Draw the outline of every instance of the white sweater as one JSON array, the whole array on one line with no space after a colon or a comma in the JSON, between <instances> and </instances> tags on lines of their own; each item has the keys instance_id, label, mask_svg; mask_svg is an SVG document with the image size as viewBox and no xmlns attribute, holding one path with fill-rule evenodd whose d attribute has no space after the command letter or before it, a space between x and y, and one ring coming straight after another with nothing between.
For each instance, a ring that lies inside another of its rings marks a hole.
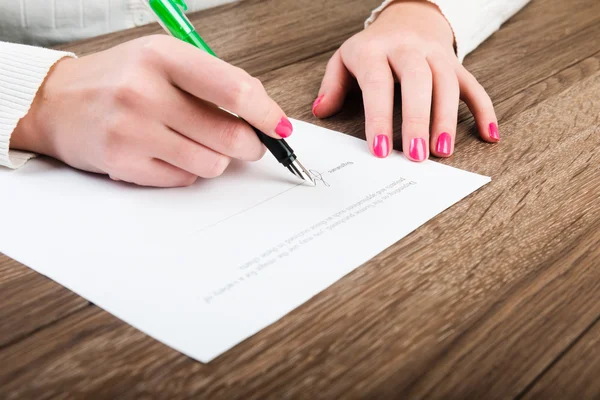
<instances>
[{"instance_id":1,"label":"white sweater","mask_svg":"<svg viewBox=\"0 0 600 400\"><path fill-rule=\"evenodd\" d=\"M75 54L13 43L23 43L45 46L91 37L101 34L146 24L153 21L151 13L137 0L0 0L0 166L19 169L33 154L9 149L11 135L20 119L26 115L50 68L59 60L65 57L75 57ZM458 57L460 61L501 26L500 25L522 8L530 0L428 0L438 5L455 33ZM236 0L187 0L190 12ZM372 23L383 9L395 0L387 0L376 9L365 23L365 27Z\"/></svg>"}]
</instances>

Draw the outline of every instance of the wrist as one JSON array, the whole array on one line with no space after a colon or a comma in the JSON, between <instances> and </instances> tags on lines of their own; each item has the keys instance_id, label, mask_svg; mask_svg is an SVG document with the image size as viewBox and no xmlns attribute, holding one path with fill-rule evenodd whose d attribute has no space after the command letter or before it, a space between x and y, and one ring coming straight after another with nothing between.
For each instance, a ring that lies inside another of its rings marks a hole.
<instances>
[{"instance_id":1,"label":"wrist","mask_svg":"<svg viewBox=\"0 0 600 400\"><path fill-rule=\"evenodd\" d=\"M453 29L440 8L433 2L429 0L394 0L382 10L380 16L375 22L384 19L394 19L398 20L402 15L411 15L417 23L424 23L432 27L432 30L435 30L439 41L453 49L456 55L456 41Z\"/></svg>"},{"instance_id":2,"label":"wrist","mask_svg":"<svg viewBox=\"0 0 600 400\"><path fill-rule=\"evenodd\" d=\"M32 104L28 112L18 123L11 136L10 143L10 149L27 151L41 154L45 153L43 149L46 148L42 142L42 138L46 135L40 134L40 128L36 127L35 109L36 109L37 96Z\"/></svg>"},{"instance_id":3,"label":"wrist","mask_svg":"<svg viewBox=\"0 0 600 400\"><path fill-rule=\"evenodd\" d=\"M51 121L55 113L52 109L57 102L52 93L52 83L55 78L57 69L61 69L67 64L76 60L69 58L64 58L56 63L50 70L44 81L40 87L27 113L18 123L11 136L10 144L10 148L32 152L40 154L54 156L54 149L52 136Z\"/></svg>"}]
</instances>

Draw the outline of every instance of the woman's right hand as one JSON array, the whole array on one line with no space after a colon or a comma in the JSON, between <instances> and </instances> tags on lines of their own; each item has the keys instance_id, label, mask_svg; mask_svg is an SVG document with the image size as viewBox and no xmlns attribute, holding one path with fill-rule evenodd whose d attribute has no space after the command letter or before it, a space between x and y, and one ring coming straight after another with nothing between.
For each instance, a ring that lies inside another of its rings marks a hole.
<instances>
[{"instance_id":1,"label":"woman's right hand","mask_svg":"<svg viewBox=\"0 0 600 400\"><path fill-rule=\"evenodd\" d=\"M244 71L174 38L160 35L134 40L105 51L78 59L64 59L55 65L38 93L30 111L20 122L12 137L11 147L47 155L58 159L76 168L92 172L108 174L111 178L146 186L170 187L191 185L198 177L209 178L220 176L233 158L251 161L260 159L266 150L250 126L234 116L220 109L216 105L235 113L268 135L277 138L284 138L292 134L292 126L280 107L269 97L259 80L253 78Z\"/></svg>"}]
</instances>

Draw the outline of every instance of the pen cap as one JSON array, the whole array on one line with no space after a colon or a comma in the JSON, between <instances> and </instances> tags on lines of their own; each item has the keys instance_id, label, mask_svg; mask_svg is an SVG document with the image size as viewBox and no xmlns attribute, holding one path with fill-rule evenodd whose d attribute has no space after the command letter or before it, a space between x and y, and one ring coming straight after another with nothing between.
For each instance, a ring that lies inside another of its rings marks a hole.
<instances>
[{"instance_id":1,"label":"pen cap","mask_svg":"<svg viewBox=\"0 0 600 400\"><path fill-rule=\"evenodd\" d=\"M159 22L167 32L179 39L185 39L190 33L194 32L193 26L184 13L184 10L187 10L187 6L183 0L140 0L151 9L156 16Z\"/></svg>"},{"instance_id":2,"label":"pen cap","mask_svg":"<svg viewBox=\"0 0 600 400\"><path fill-rule=\"evenodd\" d=\"M164 29L174 37L191 44L204 50L215 57L214 53L198 34L189 20L183 12L188 9L184 0L141 0L155 15L158 21Z\"/></svg>"}]
</instances>

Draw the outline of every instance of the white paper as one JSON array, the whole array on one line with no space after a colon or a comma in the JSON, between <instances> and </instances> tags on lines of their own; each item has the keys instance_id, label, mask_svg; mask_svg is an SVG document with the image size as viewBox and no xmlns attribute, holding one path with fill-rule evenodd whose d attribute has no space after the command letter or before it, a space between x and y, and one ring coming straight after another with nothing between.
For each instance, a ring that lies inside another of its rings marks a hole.
<instances>
[{"instance_id":1,"label":"white paper","mask_svg":"<svg viewBox=\"0 0 600 400\"><path fill-rule=\"evenodd\" d=\"M172 347L202 362L209 361L283 316L456 202L489 182L489 178L428 161L420 164L409 162L399 151L384 160L373 157L362 140L294 120L295 131L290 143L304 164L320 178L316 187L303 186L268 154L258 163L235 163L219 179L199 181L191 187L176 189L142 188L74 170L50 159L35 159L18 171L0 170L1 209L0 251L58 282L130 324Z\"/></svg>"}]
</instances>

